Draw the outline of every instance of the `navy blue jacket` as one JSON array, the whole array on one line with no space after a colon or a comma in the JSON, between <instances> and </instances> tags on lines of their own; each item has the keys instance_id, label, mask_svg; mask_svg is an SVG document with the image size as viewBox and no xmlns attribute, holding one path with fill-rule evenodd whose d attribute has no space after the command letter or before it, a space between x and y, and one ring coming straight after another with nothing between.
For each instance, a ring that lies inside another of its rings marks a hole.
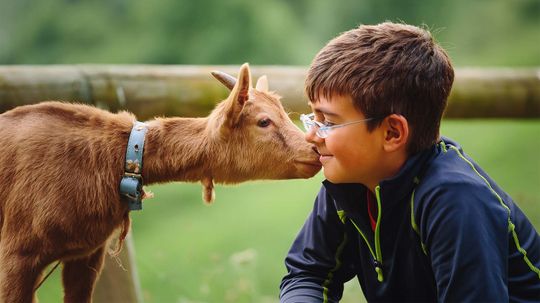
<instances>
[{"instance_id":1,"label":"navy blue jacket","mask_svg":"<svg viewBox=\"0 0 540 303\"><path fill-rule=\"evenodd\" d=\"M540 237L528 219L507 194L452 141L444 137L441 142L429 149L410 157L395 178L382 181L375 190L378 208L377 224L373 233L366 208L366 188L358 184L333 184L324 180L313 210L293 244L285 261L288 272L281 282L281 302L336 302L341 298L344 283L357 276L366 299L375 302L405 301L414 302L540 302Z\"/></svg>"}]
</instances>

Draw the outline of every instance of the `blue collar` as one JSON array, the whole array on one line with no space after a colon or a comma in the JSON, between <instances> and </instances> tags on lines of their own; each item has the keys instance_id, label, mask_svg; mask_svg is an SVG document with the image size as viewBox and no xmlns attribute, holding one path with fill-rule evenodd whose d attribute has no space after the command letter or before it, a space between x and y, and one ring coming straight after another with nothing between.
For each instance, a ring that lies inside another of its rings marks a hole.
<instances>
[{"instance_id":1,"label":"blue collar","mask_svg":"<svg viewBox=\"0 0 540 303\"><path fill-rule=\"evenodd\" d=\"M126 150L125 165L124 173L120 183L120 195L124 197L128 202L129 210L142 210L143 184L142 172L143 164L143 153L146 133L148 129L146 123L136 121L131 131Z\"/></svg>"}]
</instances>

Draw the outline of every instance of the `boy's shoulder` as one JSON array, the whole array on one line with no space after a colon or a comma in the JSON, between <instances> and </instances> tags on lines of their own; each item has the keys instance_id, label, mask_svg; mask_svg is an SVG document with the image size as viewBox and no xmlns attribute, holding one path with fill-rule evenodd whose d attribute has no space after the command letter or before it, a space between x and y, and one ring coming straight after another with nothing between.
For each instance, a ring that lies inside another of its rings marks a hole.
<instances>
[{"instance_id":1,"label":"boy's shoulder","mask_svg":"<svg viewBox=\"0 0 540 303\"><path fill-rule=\"evenodd\" d=\"M444 207L453 206L471 208L469 207L502 206L503 200L510 199L487 174L487 173L466 154L458 143L448 138L443 137L438 146L436 154L426 169L415 192L416 207L428 208L437 207L436 204L445 203ZM476 203L469 203L474 200Z\"/></svg>"},{"instance_id":2,"label":"boy's shoulder","mask_svg":"<svg viewBox=\"0 0 540 303\"><path fill-rule=\"evenodd\" d=\"M470 187L484 187L488 185L486 178L489 178L485 172L466 154L458 143L444 136L437 146L436 153L428 165L420 180L421 183L428 187L432 187L439 188L443 186L457 187L466 189Z\"/></svg>"}]
</instances>

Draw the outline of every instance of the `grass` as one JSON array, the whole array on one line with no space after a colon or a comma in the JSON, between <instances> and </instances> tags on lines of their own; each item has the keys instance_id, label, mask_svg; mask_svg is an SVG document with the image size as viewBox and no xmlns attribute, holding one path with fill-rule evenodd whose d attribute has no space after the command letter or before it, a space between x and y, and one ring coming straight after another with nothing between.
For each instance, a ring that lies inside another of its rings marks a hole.
<instances>
[{"instance_id":1,"label":"grass","mask_svg":"<svg viewBox=\"0 0 540 303\"><path fill-rule=\"evenodd\" d=\"M232 187L217 186L216 191L216 202L208 207L201 202L201 185L181 183L148 187L155 193L156 198L146 201L142 212L132 212L133 230L136 253L136 261L145 302L175 302L184 303L207 302L278 302L279 282L285 271L283 260L293 240L313 206L313 200L323 179L322 173L309 180L301 180L254 182ZM442 134L460 142L468 154L477 162L512 196L538 229L540 229L540 208L534 206L540 203L540 160L537 156L539 148L540 120L477 120L458 121L443 121ZM38 293L41 302L57 302L61 300L59 269L43 286ZM363 299L357 281L353 280L347 284L342 302L357 302Z\"/></svg>"}]
</instances>

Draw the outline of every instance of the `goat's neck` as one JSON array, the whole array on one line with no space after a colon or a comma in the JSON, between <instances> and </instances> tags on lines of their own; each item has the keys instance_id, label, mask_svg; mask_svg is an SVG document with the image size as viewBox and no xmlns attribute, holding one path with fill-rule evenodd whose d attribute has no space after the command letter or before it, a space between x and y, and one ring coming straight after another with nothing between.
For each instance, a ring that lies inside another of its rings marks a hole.
<instances>
[{"instance_id":1,"label":"goat's neck","mask_svg":"<svg viewBox=\"0 0 540 303\"><path fill-rule=\"evenodd\" d=\"M209 137L207 133L208 118L165 118L153 120L148 122L148 130L144 149L143 166L143 176L146 184L176 181L199 181L205 176L209 174L209 170L207 158L207 153L209 142Z\"/></svg>"}]
</instances>

